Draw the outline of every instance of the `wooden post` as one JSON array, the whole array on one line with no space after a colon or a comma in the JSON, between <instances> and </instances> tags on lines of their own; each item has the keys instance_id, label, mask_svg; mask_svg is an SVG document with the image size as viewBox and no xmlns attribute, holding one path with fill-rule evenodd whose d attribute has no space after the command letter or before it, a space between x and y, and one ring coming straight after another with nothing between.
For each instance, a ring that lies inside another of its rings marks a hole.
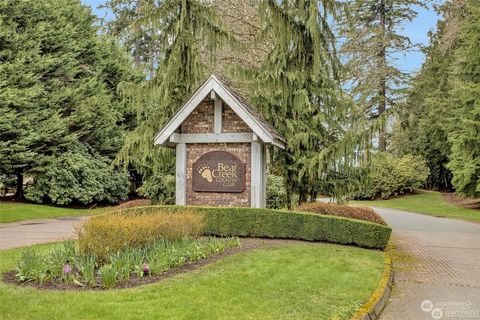
<instances>
[{"instance_id":1,"label":"wooden post","mask_svg":"<svg viewBox=\"0 0 480 320\"><path fill-rule=\"evenodd\" d=\"M264 168L264 164L262 160L263 156L262 157L263 151L262 153L263 146L258 140L258 138L255 138L251 145L251 207L256 208L260 208L264 207L263 194L264 196L264 173L263 175Z\"/></svg>"},{"instance_id":2,"label":"wooden post","mask_svg":"<svg viewBox=\"0 0 480 320\"><path fill-rule=\"evenodd\" d=\"M186 205L186 161L187 157L186 150L186 143L178 143L176 146L176 202L175 200L176 205Z\"/></svg>"}]
</instances>

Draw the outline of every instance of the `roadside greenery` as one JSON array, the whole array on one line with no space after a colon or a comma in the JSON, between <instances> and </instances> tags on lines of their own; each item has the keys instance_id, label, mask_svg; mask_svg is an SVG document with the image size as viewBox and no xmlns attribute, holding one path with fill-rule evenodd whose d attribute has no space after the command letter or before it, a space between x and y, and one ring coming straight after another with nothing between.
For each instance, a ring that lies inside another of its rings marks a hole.
<instances>
[{"instance_id":1,"label":"roadside greenery","mask_svg":"<svg viewBox=\"0 0 480 320\"><path fill-rule=\"evenodd\" d=\"M94 287L101 286L107 289L114 288L118 282L125 282L134 277L139 278L154 275L182 265L186 263L193 262L223 251L228 248L239 244L238 239L224 239L208 238L196 239L192 238L172 239L161 238L141 247L128 247L108 255L105 260L97 256L82 253L73 241L67 242L53 246L50 250L44 253L38 252L33 248L26 249L22 254L16 268L16 277L19 282L35 281L40 284L50 282L54 285L63 283L81 287L86 285Z\"/></svg>"},{"instance_id":2,"label":"roadside greenery","mask_svg":"<svg viewBox=\"0 0 480 320\"><path fill-rule=\"evenodd\" d=\"M364 201L353 201L350 203L357 205L364 205L376 207L394 208L412 212L416 212L440 217L455 218L469 221L480 222L480 210L464 208L447 202L443 199L441 193L428 191L413 195L406 195L396 198L388 200Z\"/></svg>"},{"instance_id":3,"label":"roadside greenery","mask_svg":"<svg viewBox=\"0 0 480 320\"><path fill-rule=\"evenodd\" d=\"M24 203L8 202L0 202L0 223L14 222L19 221L32 219L51 218L62 217L85 216L104 213L109 208L100 208L84 209L56 207L55 206Z\"/></svg>"},{"instance_id":4,"label":"roadside greenery","mask_svg":"<svg viewBox=\"0 0 480 320\"><path fill-rule=\"evenodd\" d=\"M19 287L0 282L0 313L5 320L30 319L32 314L40 320L79 318L92 319L100 317L104 319L133 319L137 318L188 319L210 318L225 319L293 319L349 319L361 304L365 303L376 288L383 271L384 259L382 252L358 248L318 243L304 243L266 248L243 252L202 267L194 272L182 274L150 285L120 290L92 291L38 290L27 286ZM0 271L5 272L14 268L24 249L0 250ZM55 244L35 247L38 252L48 252Z\"/></svg>"},{"instance_id":5,"label":"roadside greenery","mask_svg":"<svg viewBox=\"0 0 480 320\"><path fill-rule=\"evenodd\" d=\"M402 157L395 157L387 152L375 154L372 159L366 172L366 177L360 190L354 194L354 198L363 199L388 198L392 196L396 196L410 192L422 186L426 181L429 174L429 170L425 160L418 156L406 155Z\"/></svg>"},{"instance_id":6,"label":"roadside greenery","mask_svg":"<svg viewBox=\"0 0 480 320\"><path fill-rule=\"evenodd\" d=\"M457 194L469 197L480 197L480 141L479 137L480 127L480 51L477 46L480 42L480 12L477 0L466 0L464 1L447 1L437 9L444 18L437 23L436 31L430 35L430 45L424 49L426 60L413 82L413 86L406 103L399 115L399 121L393 135L396 152L420 155L427 160L430 171L427 188L448 189L453 188Z\"/></svg>"},{"instance_id":7,"label":"roadside greenery","mask_svg":"<svg viewBox=\"0 0 480 320\"><path fill-rule=\"evenodd\" d=\"M392 230L386 226L370 222L333 216L321 215L311 213L268 209L225 207L214 208L210 207L197 207L189 206L187 212L185 206L147 206L127 209L115 212L115 214L134 215L163 215L167 213L183 214L193 212L203 215L204 235L227 236L254 237L306 240L311 241L321 241L358 246L368 248L385 249Z\"/></svg>"}]
</instances>

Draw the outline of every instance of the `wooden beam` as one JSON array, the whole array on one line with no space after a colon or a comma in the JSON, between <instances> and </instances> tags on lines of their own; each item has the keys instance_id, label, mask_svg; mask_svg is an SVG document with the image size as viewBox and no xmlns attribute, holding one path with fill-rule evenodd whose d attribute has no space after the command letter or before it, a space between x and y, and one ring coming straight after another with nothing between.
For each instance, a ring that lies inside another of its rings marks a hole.
<instances>
[{"instance_id":1,"label":"wooden beam","mask_svg":"<svg viewBox=\"0 0 480 320\"><path fill-rule=\"evenodd\" d=\"M222 132L222 103L221 99L216 99L214 102L214 133L217 134L221 134ZM212 92L214 92L213 89Z\"/></svg>"},{"instance_id":2,"label":"wooden beam","mask_svg":"<svg viewBox=\"0 0 480 320\"><path fill-rule=\"evenodd\" d=\"M185 134L173 133L170 137L170 142L179 144L184 143L250 143L255 140L253 140L253 133L237 133L209 134Z\"/></svg>"}]
</instances>

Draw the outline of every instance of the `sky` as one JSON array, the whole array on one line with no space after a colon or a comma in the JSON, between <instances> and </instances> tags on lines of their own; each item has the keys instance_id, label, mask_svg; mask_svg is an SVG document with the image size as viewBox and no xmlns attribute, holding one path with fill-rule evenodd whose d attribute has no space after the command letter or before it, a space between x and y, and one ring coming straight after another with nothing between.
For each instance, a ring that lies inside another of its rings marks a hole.
<instances>
[{"instance_id":1,"label":"sky","mask_svg":"<svg viewBox=\"0 0 480 320\"><path fill-rule=\"evenodd\" d=\"M439 3L444 2L441 0L434 0L430 2L429 8L425 9L420 7L416 7L416 11L418 12L418 16L413 21L406 23L403 27L402 34L407 35L414 44L427 45L428 43L428 33L430 30L434 30L437 20L440 18L432 8L432 3ZM415 50L406 54L400 54L396 56L396 65L402 71L414 73L419 71L424 60L424 55L419 50ZM92 7L92 12L98 16L103 18L105 17L110 19L113 18L111 13L110 13L104 9L98 9L99 5L103 4L106 0L82 0L83 3ZM238 0L242 2L247 0Z\"/></svg>"}]
</instances>

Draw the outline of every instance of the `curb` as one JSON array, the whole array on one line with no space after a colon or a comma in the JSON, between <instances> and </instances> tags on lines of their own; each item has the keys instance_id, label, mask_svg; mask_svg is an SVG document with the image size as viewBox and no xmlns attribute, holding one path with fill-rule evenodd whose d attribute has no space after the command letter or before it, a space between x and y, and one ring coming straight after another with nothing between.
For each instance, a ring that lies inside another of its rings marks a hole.
<instances>
[{"instance_id":1,"label":"curb","mask_svg":"<svg viewBox=\"0 0 480 320\"><path fill-rule=\"evenodd\" d=\"M366 303L360 307L360 308L354 315L350 320L374 320L378 319L381 313L384 308L392 290L394 274L392 267L392 260L390 254L387 252L385 252L385 259L384 270L381 279L377 288Z\"/></svg>"}]
</instances>

